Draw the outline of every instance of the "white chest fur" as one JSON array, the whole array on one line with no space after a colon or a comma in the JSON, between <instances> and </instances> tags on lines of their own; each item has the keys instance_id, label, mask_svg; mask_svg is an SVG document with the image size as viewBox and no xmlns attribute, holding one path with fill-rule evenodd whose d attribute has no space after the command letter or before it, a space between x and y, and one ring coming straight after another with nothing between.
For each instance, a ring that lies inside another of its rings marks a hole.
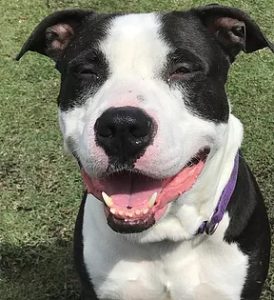
<instances>
[{"instance_id":1,"label":"white chest fur","mask_svg":"<svg viewBox=\"0 0 274 300\"><path fill-rule=\"evenodd\" d=\"M109 228L105 221L105 217L100 203L88 197L85 206L83 229L84 259L87 270L99 299L110 300L216 300L239 300L244 283L247 270L248 258L238 248L236 244L228 244L223 241L223 235L229 221L227 214L213 236L200 236L190 241L176 242L162 242L143 244L130 241L123 236L115 233Z\"/></svg>"}]
</instances>

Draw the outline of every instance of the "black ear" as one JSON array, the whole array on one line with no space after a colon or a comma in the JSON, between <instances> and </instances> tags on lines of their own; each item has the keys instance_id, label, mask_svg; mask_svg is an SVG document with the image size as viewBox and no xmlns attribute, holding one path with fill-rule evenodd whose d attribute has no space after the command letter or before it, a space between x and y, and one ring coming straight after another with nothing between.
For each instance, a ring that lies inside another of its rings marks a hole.
<instances>
[{"instance_id":1,"label":"black ear","mask_svg":"<svg viewBox=\"0 0 274 300\"><path fill-rule=\"evenodd\" d=\"M63 52L75 35L79 29L81 24L85 18L85 17L94 13L91 11L76 9L74 10L65 10L56 12L50 15L43 20L35 29L23 46L19 54L17 55L16 60L18 60L28 51L33 51L38 52L44 55L48 56L54 60L56 60L61 56Z\"/></svg>"},{"instance_id":2,"label":"black ear","mask_svg":"<svg viewBox=\"0 0 274 300\"><path fill-rule=\"evenodd\" d=\"M273 53L274 51L274 45L266 38L257 24L251 19L249 15L239 9L223 6L216 4L213 4L195 9L194 10L203 23L217 38L224 50L228 53L233 61L235 57L242 49L246 54L266 47L270 48Z\"/></svg>"}]
</instances>

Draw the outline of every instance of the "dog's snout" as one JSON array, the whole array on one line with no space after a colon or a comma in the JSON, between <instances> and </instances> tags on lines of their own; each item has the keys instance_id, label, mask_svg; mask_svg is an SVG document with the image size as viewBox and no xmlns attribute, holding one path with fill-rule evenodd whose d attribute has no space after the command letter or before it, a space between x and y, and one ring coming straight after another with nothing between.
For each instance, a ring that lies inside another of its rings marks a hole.
<instances>
[{"instance_id":1,"label":"dog's snout","mask_svg":"<svg viewBox=\"0 0 274 300\"><path fill-rule=\"evenodd\" d=\"M97 120L94 127L96 137L96 141L105 151L108 156L116 158L119 162L126 162L130 160L138 158L144 151L147 146L151 143L155 129L153 119L140 108L127 106L125 107L120 107L110 108L103 113Z\"/></svg>"}]
</instances>

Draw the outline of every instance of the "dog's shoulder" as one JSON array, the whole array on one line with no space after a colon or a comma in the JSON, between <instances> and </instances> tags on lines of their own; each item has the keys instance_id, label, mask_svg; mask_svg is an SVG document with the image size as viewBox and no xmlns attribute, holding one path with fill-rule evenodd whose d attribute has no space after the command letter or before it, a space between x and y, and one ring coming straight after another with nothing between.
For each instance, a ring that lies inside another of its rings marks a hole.
<instances>
[{"instance_id":1,"label":"dog's shoulder","mask_svg":"<svg viewBox=\"0 0 274 300\"><path fill-rule=\"evenodd\" d=\"M267 276L269 262L270 236L270 230L263 199L255 178L242 155L240 155L239 166L238 180L228 208L230 222L224 238L229 243L237 243L241 251L249 257L249 266L248 273L242 295L242 299L256 299L259 297L262 286L262 284Z\"/></svg>"},{"instance_id":2,"label":"dog's shoulder","mask_svg":"<svg viewBox=\"0 0 274 300\"><path fill-rule=\"evenodd\" d=\"M230 219L230 223L225 236L225 240L228 242L238 242L239 244L248 248L248 238L253 239L254 236L262 238L268 234L269 226L263 199L255 178L242 155L240 155L238 177L235 189L228 207L228 211ZM245 240L241 240L244 235ZM260 226L256 225L260 222Z\"/></svg>"}]
</instances>

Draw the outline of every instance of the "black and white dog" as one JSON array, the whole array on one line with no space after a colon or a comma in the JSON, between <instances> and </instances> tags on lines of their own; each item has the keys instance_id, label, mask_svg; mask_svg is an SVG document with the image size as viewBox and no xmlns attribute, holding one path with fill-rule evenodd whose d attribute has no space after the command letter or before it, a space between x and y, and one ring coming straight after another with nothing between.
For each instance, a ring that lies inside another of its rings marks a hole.
<instances>
[{"instance_id":1,"label":"black and white dog","mask_svg":"<svg viewBox=\"0 0 274 300\"><path fill-rule=\"evenodd\" d=\"M60 125L66 147L78 160L86 190L76 223L75 238L75 259L83 287L82 299L127 300L254 300L259 298L268 269L270 245L269 226L263 201L257 184L239 150L242 141L243 131L240 121L232 114L225 88L229 67L241 50L248 53L267 47L274 51L274 47L265 37L255 22L241 10L217 5L210 5L183 12L137 14L100 14L84 10L68 10L55 13L47 17L39 24L23 47L17 59L29 50L38 52L52 58L61 74L61 87L58 99Z\"/></svg>"}]
</instances>

